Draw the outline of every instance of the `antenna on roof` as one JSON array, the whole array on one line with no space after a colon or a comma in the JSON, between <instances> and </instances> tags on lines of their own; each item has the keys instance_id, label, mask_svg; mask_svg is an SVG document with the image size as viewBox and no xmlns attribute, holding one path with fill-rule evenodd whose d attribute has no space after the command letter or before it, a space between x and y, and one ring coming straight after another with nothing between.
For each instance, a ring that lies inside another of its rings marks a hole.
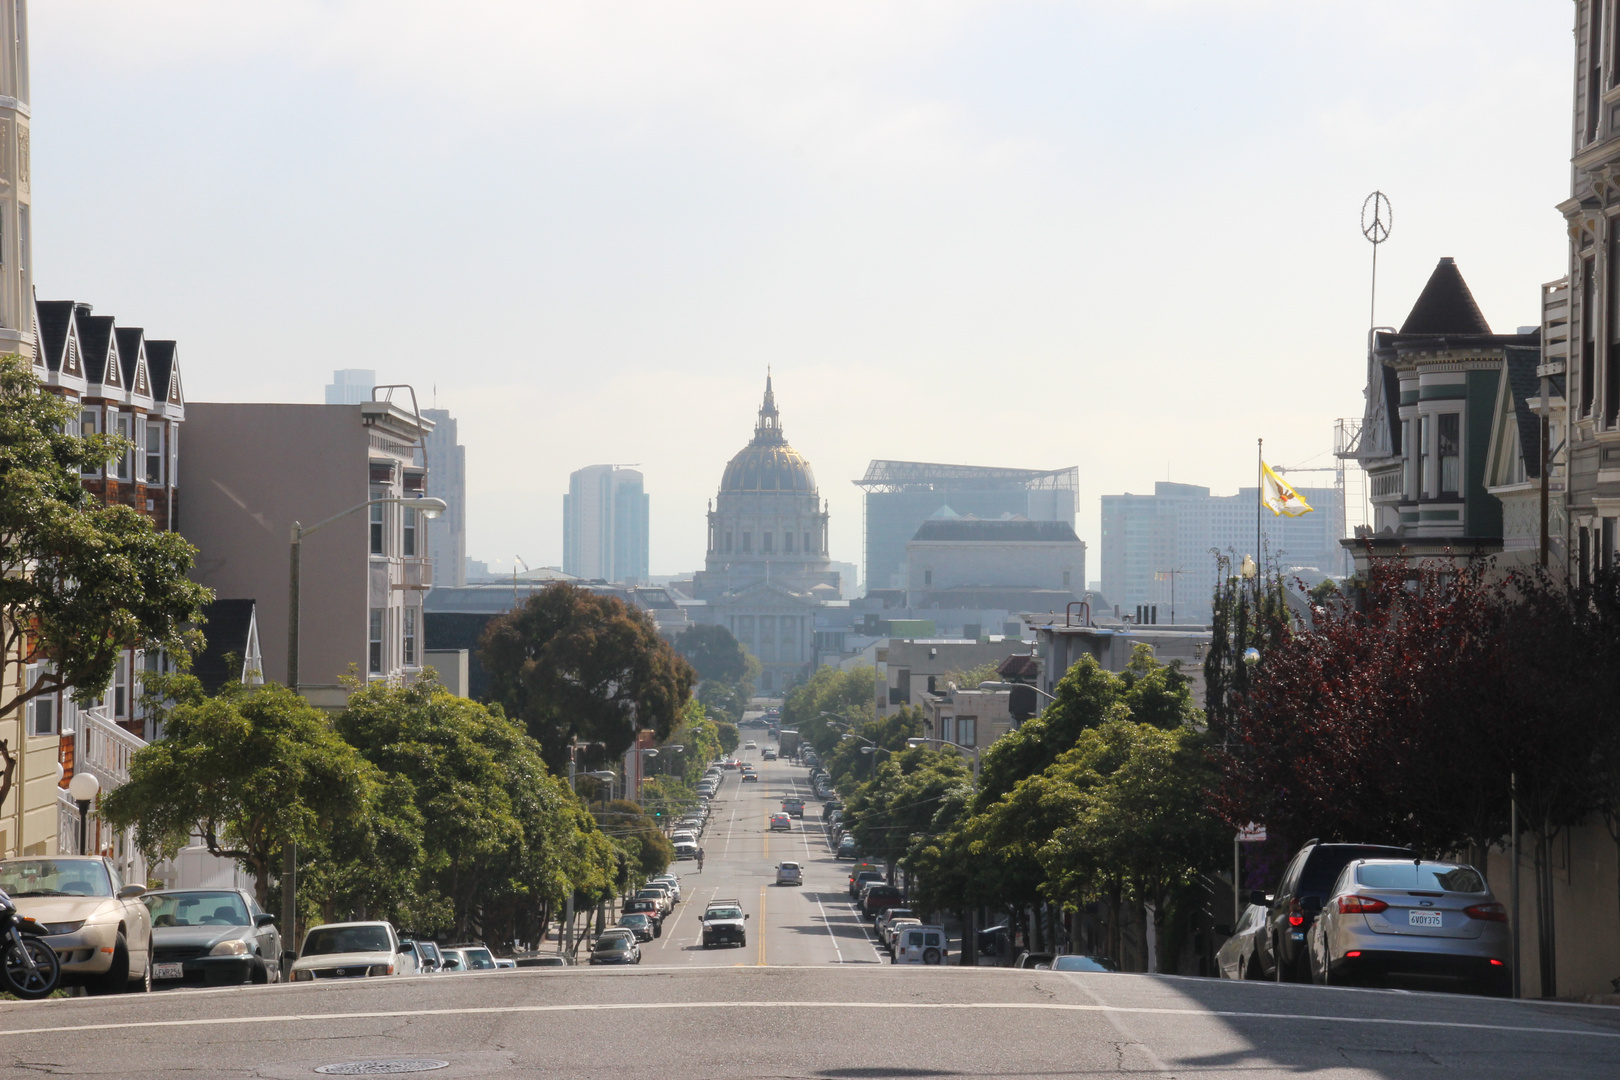
<instances>
[{"instance_id":1,"label":"antenna on roof","mask_svg":"<svg viewBox=\"0 0 1620 1080\"><path fill-rule=\"evenodd\" d=\"M1390 234L1392 225L1392 209L1389 199L1380 191L1376 190L1364 200L1361 216L1361 232L1373 246L1369 330L1369 336L1376 325L1376 262L1378 245L1387 240Z\"/></svg>"}]
</instances>

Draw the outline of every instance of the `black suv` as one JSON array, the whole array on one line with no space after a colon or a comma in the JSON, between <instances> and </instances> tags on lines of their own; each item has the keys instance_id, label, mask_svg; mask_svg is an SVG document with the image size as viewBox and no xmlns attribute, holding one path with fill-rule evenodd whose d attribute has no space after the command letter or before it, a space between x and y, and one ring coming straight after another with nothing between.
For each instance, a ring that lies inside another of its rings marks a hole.
<instances>
[{"instance_id":1,"label":"black suv","mask_svg":"<svg viewBox=\"0 0 1620 1080\"><path fill-rule=\"evenodd\" d=\"M1344 843L1325 843L1311 839L1291 860L1274 895L1267 917L1267 930L1257 943L1265 976L1288 982L1311 982L1304 938L1342 870L1355 858L1413 858L1416 853L1405 847Z\"/></svg>"}]
</instances>

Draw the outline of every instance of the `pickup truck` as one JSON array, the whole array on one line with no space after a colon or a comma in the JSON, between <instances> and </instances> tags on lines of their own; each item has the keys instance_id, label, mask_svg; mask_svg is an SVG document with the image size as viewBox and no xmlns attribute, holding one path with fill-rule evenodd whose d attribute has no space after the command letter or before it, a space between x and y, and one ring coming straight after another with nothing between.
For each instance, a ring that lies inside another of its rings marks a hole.
<instances>
[{"instance_id":1,"label":"pickup truck","mask_svg":"<svg viewBox=\"0 0 1620 1080\"><path fill-rule=\"evenodd\" d=\"M717 944L734 944L740 946L746 946L746 931L745 922L749 916L742 912L739 901L735 899L716 899L709 903L701 919L702 927L702 945L705 949Z\"/></svg>"},{"instance_id":2,"label":"pickup truck","mask_svg":"<svg viewBox=\"0 0 1620 1080\"><path fill-rule=\"evenodd\" d=\"M782 805L783 811L793 817L803 818L804 814L804 800L797 798L789 798L782 800Z\"/></svg>"}]
</instances>

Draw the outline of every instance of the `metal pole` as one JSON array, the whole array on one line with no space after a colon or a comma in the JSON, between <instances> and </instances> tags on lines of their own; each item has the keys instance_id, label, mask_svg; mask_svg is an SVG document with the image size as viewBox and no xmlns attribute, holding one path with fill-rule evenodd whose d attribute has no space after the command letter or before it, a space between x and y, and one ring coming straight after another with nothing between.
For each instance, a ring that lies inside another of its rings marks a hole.
<instances>
[{"instance_id":1,"label":"metal pole","mask_svg":"<svg viewBox=\"0 0 1620 1080\"><path fill-rule=\"evenodd\" d=\"M560 944L566 956L573 957L574 908L574 884L570 882L565 904L565 926ZM575 792L576 766L574 758L576 747L569 745L570 754L568 766L568 779L571 793Z\"/></svg>"},{"instance_id":2,"label":"metal pole","mask_svg":"<svg viewBox=\"0 0 1620 1080\"><path fill-rule=\"evenodd\" d=\"M1234 910L1233 917L1233 926L1234 932L1240 917L1240 834L1234 837L1234 860L1233 893Z\"/></svg>"},{"instance_id":3,"label":"metal pole","mask_svg":"<svg viewBox=\"0 0 1620 1080\"><path fill-rule=\"evenodd\" d=\"M1549 411L1550 384L1548 376L1542 375L1540 389L1540 503L1539 507L1540 519L1540 566L1544 569L1548 568L1550 560L1549 519L1549 498L1550 494Z\"/></svg>"},{"instance_id":4,"label":"metal pole","mask_svg":"<svg viewBox=\"0 0 1620 1080\"><path fill-rule=\"evenodd\" d=\"M81 855L88 854L87 847L88 840L87 833L88 814L90 806L90 800L77 800L77 807L79 811L78 849L77 853Z\"/></svg>"},{"instance_id":5,"label":"metal pole","mask_svg":"<svg viewBox=\"0 0 1620 1080\"><path fill-rule=\"evenodd\" d=\"M1255 562L1256 566L1255 587L1257 608L1261 592L1261 580L1263 573L1262 540L1262 517L1264 485L1263 439L1257 439L1257 494L1256 517L1256 539Z\"/></svg>"},{"instance_id":6,"label":"metal pole","mask_svg":"<svg viewBox=\"0 0 1620 1080\"><path fill-rule=\"evenodd\" d=\"M1512 946L1512 996L1516 999L1522 996L1520 964L1520 939L1521 916L1520 908L1519 831L1516 792L1516 774L1510 774L1511 882L1510 886L1512 914L1511 936Z\"/></svg>"},{"instance_id":7,"label":"metal pole","mask_svg":"<svg viewBox=\"0 0 1620 1080\"><path fill-rule=\"evenodd\" d=\"M283 846L283 860L280 878L282 893L281 937L282 941L282 978L289 978L292 965L297 958L298 944L296 922L296 845L289 840ZM300 523L293 522L290 547L287 685L297 695L300 685L299 652L301 543L303 529Z\"/></svg>"}]
</instances>

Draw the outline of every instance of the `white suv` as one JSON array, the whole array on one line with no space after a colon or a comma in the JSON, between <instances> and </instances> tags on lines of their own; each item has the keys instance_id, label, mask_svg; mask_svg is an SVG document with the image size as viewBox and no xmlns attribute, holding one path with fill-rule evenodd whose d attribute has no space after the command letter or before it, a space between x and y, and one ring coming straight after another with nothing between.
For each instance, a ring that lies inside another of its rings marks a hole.
<instances>
[{"instance_id":1,"label":"white suv","mask_svg":"<svg viewBox=\"0 0 1620 1080\"><path fill-rule=\"evenodd\" d=\"M803 885L802 868L798 862L783 862L776 867L776 885Z\"/></svg>"},{"instance_id":2,"label":"white suv","mask_svg":"<svg viewBox=\"0 0 1620 1080\"><path fill-rule=\"evenodd\" d=\"M894 941L894 963L898 965L922 964L927 965L944 965L949 957L947 936L942 926L917 924L898 928Z\"/></svg>"}]
</instances>

